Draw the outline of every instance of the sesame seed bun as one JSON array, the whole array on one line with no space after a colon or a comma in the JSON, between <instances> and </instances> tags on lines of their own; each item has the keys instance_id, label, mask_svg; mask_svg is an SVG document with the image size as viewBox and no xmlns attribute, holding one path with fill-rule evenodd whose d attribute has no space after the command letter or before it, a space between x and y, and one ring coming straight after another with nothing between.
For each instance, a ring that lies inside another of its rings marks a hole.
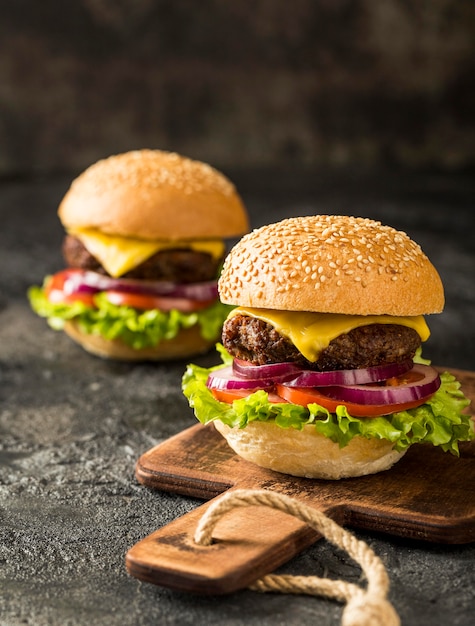
<instances>
[{"instance_id":1,"label":"sesame seed bun","mask_svg":"<svg viewBox=\"0 0 475 626\"><path fill-rule=\"evenodd\" d=\"M222 302L233 305L281 310L366 315L414 316L441 312L444 306L444 291L438 272L418 245L403 232L370 219L346 216L318 215L314 216L291 218L257 229L246 235L234 246L227 258L219 282L219 291Z\"/></svg>"},{"instance_id":2,"label":"sesame seed bun","mask_svg":"<svg viewBox=\"0 0 475 626\"><path fill-rule=\"evenodd\" d=\"M163 340L154 347L138 349L129 346L119 339L108 340L99 335L84 333L75 321L67 321L63 329L67 335L89 353L102 358L123 361L163 361L176 360L203 353L209 350L215 342L206 340L201 336L198 324L186 329L182 329L178 335L172 339Z\"/></svg>"},{"instance_id":3,"label":"sesame seed bun","mask_svg":"<svg viewBox=\"0 0 475 626\"><path fill-rule=\"evenodd\" d=\"M219 420L214 420L215 429L226 439L231 448L241 457L262 467L286 474L302 477L335 480L377 473L388 469L406 453L393 450L393 443L383 439L368 439L361 437L355 437L343 449L326 437L318 433L312 425L305 425L302 430L280 428L273 422L252 421L244 428L231 428Z\"/></svg>"},{"instance_id":4,"label":"sesame seed bun","mask_svg":"<svg viewBox=\"0 0 475 626\"><path fill-rule=\"evenodd\" d=\"M157 150L138 150L112 156L95 163L74 180L59 206L58 215L65 228L94 228L106 234L147 239L174 239L227 238L237 236L248 231L248 216L233 184L222 174L207 164L184 157L179 154Z\"/></svg>"}]
</instances>

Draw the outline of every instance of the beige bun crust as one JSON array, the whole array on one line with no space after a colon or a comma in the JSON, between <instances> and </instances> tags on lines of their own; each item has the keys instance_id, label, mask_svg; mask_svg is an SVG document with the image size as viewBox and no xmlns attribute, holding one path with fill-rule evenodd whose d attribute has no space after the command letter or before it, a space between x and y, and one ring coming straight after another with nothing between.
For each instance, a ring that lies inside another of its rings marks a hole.
<instances>
[{"instance_id":1,"label":"beige bun crust","mask_svg":"<svg viewBox=\"0 0 475 626\"><path fill-rule=\"evenodd\" d=\"M259 308L357 315L378 315L411 316L442 312L444 305L444 291L438 272L418 245L403 232L369 219L345 216L318 215L314 216L291 218L262 227L247 234L236 244L227 257L219 282L220 299L227 304Z\"/></svg>"},{"instance_id":2,"label":"beige bun crust","mask_svg":"<svg viewBox=\"0 0 475 626\"><path fill-rule=\"evenodd\" d=\"M174 153L157 150L137 150L109 157L93 164L74 180L58 208L59 217L65 228L94 228L107 234L150 239L178 239L227 238L241 235L249 230L247 213L233 184L222 174L207 164Z\"/></svg>"},{"instance_id":3,"label":"beige bun crust","mask_svg":"<svg viewBox=\"0 0 475 626\"><path fill-rule=\"evenodd\" d=\"M308 478L334 480L367 475L377 473L388 469L403 457L404 453L393 450L393 444L385 440L354 437L347 446L341 448L325 436L319 434L312 425L305 425L301 431L293 429L283 429L271 422L252 422L242 429L229 427L219 420L214 420L215 429L227 440L230 447L241 457L262 467L286 474Z\"/></svg>"},{"instance_id":4,"label":"beige bun crust","mask_svg":"<svg viewBox=\"0 0 475 626\"><path fill-rule=\"evenodd\" d=\"M67 321L64 328L65 333L88 352L96 356L107 359L123 361L165 361L185 358L206 352L216 343L205 339L200 335L199 325L184 329L173 339L161 341L156 347L137 349L132 348L120 340L108 340L98 335L83 333L74 321Z\"/></svg>"}]
</instances>

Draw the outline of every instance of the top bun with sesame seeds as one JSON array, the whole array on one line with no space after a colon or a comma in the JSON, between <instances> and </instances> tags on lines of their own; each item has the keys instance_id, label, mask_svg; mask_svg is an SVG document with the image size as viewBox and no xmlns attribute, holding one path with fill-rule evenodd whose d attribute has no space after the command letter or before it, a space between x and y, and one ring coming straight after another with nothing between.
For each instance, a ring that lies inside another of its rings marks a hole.
<instances>
[{"instance_id":1,"label":"top bun with sesame seeds","mask_svg":"<svg viewBox=\"0 0 475 626\"><path fill-rule=\"evenodd\" d=\"M234 185L221 173L207 164L175 153L156 150L136 150L102 159L92 165L74 180L60 205L58 214L66 229L93 228L107 234L146 239L193 239L226 238L241 235L248 231L248 220L246 211Z\"/></svg>"},{"instance_id":2,"label":"top bun with sesame seeds","mask_svg":"<svg viewBox=\"0 0 475 626\"><path fill-rule=\"evenodd\" d=\"M295 311L308 311L354 315L376 315L413 316L441 312L444 306L444 291L438 272L419 246L405 233L370 219L346 216L319 215L291 218L255 230L242 238L227 257L219 283L220 298L225 303L242 306Z\"/></svg>"},{"instance_id":3,"label":"top bun with sesame seeds","mask_svg":"<svg viewBox=\"0 0 475 626\"><path fill-rule=\"evenodd\" d=\"M31 292L30 300L36 312L54 322L54 327L63 329L72 339L97 356L120 360L166 360L183 358L209 350L216 342L229 309L218 299L217 280L226 252L227 240L249 231L248 215L233 183L210 165L174 153L157 150L136 150L102 159L89 167L73 181L59 206L58 215L66 231L62 249L67 269L48 278L42 289Z\"/></svg>"}]
</instances>

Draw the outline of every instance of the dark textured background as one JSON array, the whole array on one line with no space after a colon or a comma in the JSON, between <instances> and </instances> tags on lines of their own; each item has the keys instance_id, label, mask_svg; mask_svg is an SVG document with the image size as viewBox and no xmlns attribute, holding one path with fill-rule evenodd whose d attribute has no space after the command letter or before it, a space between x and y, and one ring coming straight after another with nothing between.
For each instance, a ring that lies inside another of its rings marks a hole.
<instances>
[{"instance_id":1,"label":"dark textured background","mask_svg":"<svg viewBox=\"0 0 475 626\"><path fill-rule=\"evenodd\" d=\"M475 3L471 0L267 0L255 1L186 0L18 0L0 3L0 176L78 172L100 157L142 146L174 150L221 167L364 167L466 169L475 165L475 133L472 116L475 109Z\"/></svg>"}]
</instances>

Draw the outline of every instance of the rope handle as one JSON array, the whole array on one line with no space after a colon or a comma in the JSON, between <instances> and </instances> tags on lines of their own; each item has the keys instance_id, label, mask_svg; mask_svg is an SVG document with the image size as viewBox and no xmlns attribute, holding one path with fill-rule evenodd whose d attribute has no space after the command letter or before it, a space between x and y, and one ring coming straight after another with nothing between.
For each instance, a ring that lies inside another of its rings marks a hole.
<instances>
[{"instance_id":1,"label":"rope handle","mask_svg":"<svg viewBox=\"0 0 475 626\"><path fill-rule=\"evenodd\" d=\"M394 608L387 599L389 588L389 578L382 562L367 544L357 539L349 532L321 512L288 496L265 490L243 490L229 491L209 507L198 523L194 538L196 543L206 546L212 544L212 531L221 517L233 508L256 505L274 508L298 518L314 529L336 546L346 551L361 567L368 582L366 591L357 585L340 580L327 579L314 576L266 575L253 583L249 589L261 592L273 592L303 594L326 597L346 603L341 622L342 626L400 626L400 620Z\"/></svg>"}]
</instances>

